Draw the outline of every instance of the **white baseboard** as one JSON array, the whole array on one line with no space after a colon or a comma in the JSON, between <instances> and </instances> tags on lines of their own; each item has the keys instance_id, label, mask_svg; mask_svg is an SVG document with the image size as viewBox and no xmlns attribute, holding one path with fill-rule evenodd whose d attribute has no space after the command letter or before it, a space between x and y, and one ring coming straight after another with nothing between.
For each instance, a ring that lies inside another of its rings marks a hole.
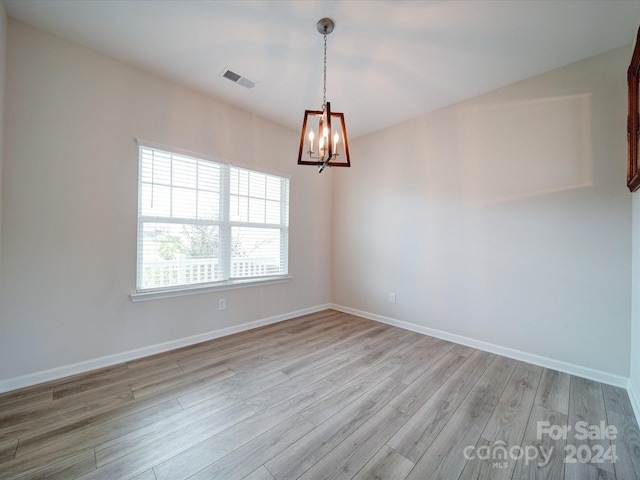
<instances>
[{"instance_id":1,"label":"white baseboard","mask_svg":"<svg viewBox=\"0 0 640 480\"><path fill-rule=\"evenodd\" d=\"M603 383L621 387L626 389L638 423L640 424L640 398L635 391L629 378L624 377L516 350L439 330L335 304L325 304L296 311L286 313L231 327L216 330L197 335L90 360L0 381L0 393L6 392L102 368L218 338L328 309L333 309L419 333L479 349L488 352L563 372Z\"/></svg>"},{"instance_id":2,"label":"white baseboard","mask_svg":"<svg viewBox=\"0 0 640 480\"><path fill-rule=\"evenodd\" d=\"M634 389L632 384L631 379L629 379L627 387L628 396L634 412L637 422L640 426L640 397L636 393Z\"/></svg>"},{"instance_id":3,"label":"white baseboard","mask_svg":"<svg viewBox=\"0 0 640 480\"><path fill-rule=\"evenodd\" d=\"M395 319L339 305L332 304L331 308L340 311L423 334L471 347L491 353L559 371L580 377L627 389L629 382L628 378L589 368L501 346L459 335Z\"/></svg>"},{"instance_id":4,"label":"white baseboard","mask_svg":"<svg viewBox=\"0 0 640 480\"><path fill-rule=\"evenodd\" d=\"M324 304L255 321L235 326L212 331L201 334L111 355L21 376L0 381L0 393L1 393L50 381L133 360L147 356L172 350L259 327L331 308L330 304Z\"/></svg>"}]
</instances>

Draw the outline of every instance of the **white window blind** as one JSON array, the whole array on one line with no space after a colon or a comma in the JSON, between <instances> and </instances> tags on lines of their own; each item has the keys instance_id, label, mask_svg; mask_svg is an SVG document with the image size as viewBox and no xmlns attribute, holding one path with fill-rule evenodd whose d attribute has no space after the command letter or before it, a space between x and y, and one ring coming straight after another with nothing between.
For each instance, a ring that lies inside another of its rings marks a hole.
<instances>
[{"instance_id":1,"label":"white window blind","mask_svg":"<svg viewBox=\"0 0 640 480\"><path fill-rule=\"evenodd\" d=\"M169 289L178 289L209 284L228 284L238 281L288 275L288 222L289 180L286 178L140 145L139 152L138 264L137 285L138 292Z\"/></svg>"}]
</instances>

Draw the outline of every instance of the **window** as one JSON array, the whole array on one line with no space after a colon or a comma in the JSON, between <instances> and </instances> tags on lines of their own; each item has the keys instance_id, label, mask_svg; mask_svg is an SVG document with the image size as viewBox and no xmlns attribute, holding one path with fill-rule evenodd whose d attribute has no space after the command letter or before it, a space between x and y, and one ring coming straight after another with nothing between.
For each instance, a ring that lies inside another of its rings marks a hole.
<instances>
[{"instance_id":1,"label":"window","mask_svg":"<svg viewBox=\"0 0 640 480\"><path fill-rule=\"evenodd\" d=\"M203 286L229 285L288 275L288 212L289 180L282 177L140 145L139 152L138 260L137 279L137 291L174 290Z\"/></svg>"}]
</instances>

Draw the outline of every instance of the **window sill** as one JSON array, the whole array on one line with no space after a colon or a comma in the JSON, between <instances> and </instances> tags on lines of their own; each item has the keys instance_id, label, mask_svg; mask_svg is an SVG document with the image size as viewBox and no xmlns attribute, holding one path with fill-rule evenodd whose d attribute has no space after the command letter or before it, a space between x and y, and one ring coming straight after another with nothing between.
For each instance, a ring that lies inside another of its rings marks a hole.
<instances>
[{"instance_id":1,"label":"window sill","mask_svg":"<svg viewBox=\"0 0 640 480\"><path fill-rule=\"evenodd\" d=\"M210 284L172 289L165 289L161 290L137 292L130 295L131 301L135 302L197 294L215 292L234 289L276 284L289 282L292 278L291 276L284 276L282 277L272 277L261 279L239 280L230 281L214 284Z\"/></svg>"}]
</instances>

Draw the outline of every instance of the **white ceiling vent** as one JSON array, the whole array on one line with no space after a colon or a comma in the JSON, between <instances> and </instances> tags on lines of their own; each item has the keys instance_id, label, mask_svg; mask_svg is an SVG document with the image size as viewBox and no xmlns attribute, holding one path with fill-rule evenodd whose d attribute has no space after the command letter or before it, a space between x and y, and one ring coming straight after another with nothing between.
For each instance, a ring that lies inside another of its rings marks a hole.
<instances>
[{"instance_id":1,"label":"white ceiling vent","mask_svg":"<svg viewBox=\"0 0 640 480\"><path fill-rule=\"evenodd\" d=\"M230 80L233 82L243 86L250 89L256 86L256 82L237 73L225 67L221 73L221 76Z\"/></svg>"}]
</instances>

